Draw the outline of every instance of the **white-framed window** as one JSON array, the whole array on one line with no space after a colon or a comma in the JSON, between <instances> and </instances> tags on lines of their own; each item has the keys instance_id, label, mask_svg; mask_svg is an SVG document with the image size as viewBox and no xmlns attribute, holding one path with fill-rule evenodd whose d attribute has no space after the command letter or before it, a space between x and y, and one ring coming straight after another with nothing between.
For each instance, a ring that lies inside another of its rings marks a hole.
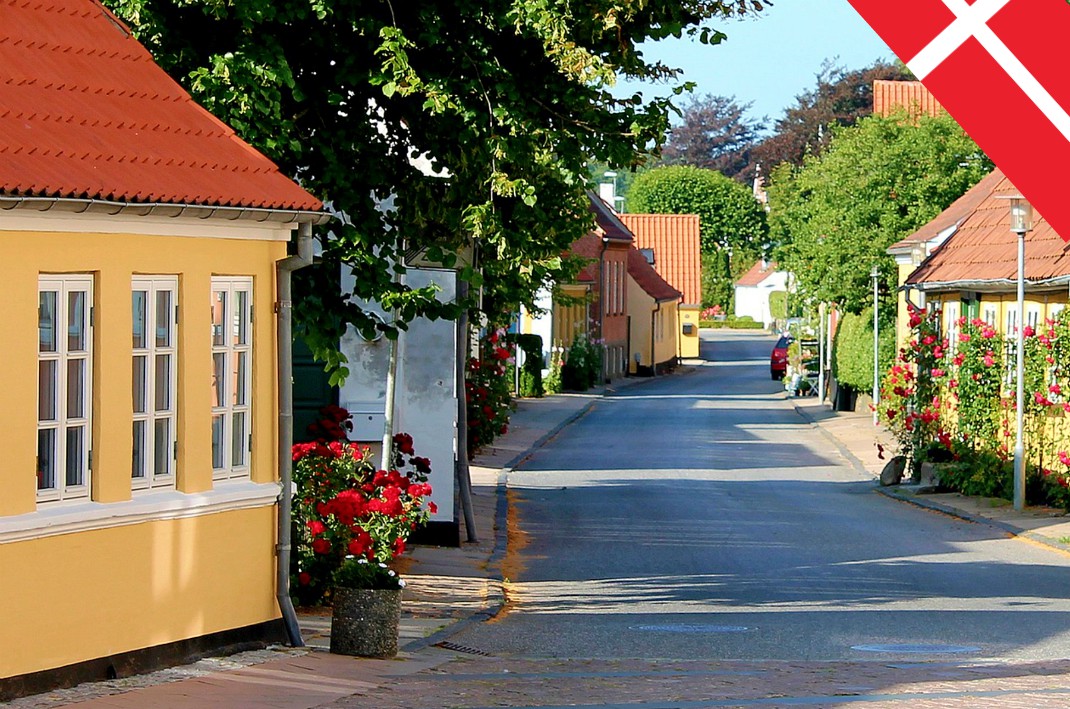
<instances>
[{"instance_id":1,"label":"white-framed window","mask_svg":"<svg viewBox=\"0 0 1070 709\"><path fill-rule=\"evenodd\" d=\"M994 327L997 325L998 315L998 309L996 304L992 303L987 303L983 305L983 312L982 319L987 324Z\"/></svg>"},{"instance_id":2,"label":"white-framed window","mask_svg":"<svg viewBox=\"0 0 1070 709\"><path fill-rule=\"evenodd\" d=\"M1033 328L1034 332L1038 329L1038 325L1041 321L1040 312L1040 306L1031 303L1026 309L1026 313L1025 324L1028 326Z\"/></svg>"},{"instance_id":3,"label":"white-framed window","mask_svg":"<svg viewBox=\"0 0 1070 709\"><path fill-rule=\"evenodd\" d=\"M89 274L43 275L39 276L39 299L37 470L37 500L41 502L87 498L90 491L91 454L93 277Z\"/></svg>"},{"instance_id":4,"label":"white-framed window","mask_svg":"<svg viewBox=\"0 0 1070 709\"><path fill-rule=\"evenodd\" d=\"M960 303L955 301L948 301L945 307L946 326L945 331L947 333L948 345L951 352L957 351L957 343L959 331L959 311Z\"/></svg>"},{"instance_id":5,"label":"white-framed window","mask_svg":"<svg viewBox=\"0 0 1070 709\"><path fill-rule=\"evenodd\" d=\"M1048 318L1054 320L1058 317L1059 313L1061 313L1065 307L1065 303L1053 303L1048 306Z\"/></svg>"},{"instance_id":6,"label":"white-framed window","mask_svg":"<svg viewBox=\"0 0 1070 709\"><path fill-rule=\"evenodd\" d=\"M252 328L252 279L248 277L212 277L211 314L213 372L212 381L212 464L214 479L248 477L251 446Z\"/></svg>"},{"instance_id":7,"label":"white-framed window","mask_svg":"<svg viewBox=\"0 0 1070 709\"><path fill-rule=\"evenodd\" d=\"M178 282L176 276L134 276L131 286L132 322L132 460L131 477L133 489L172 488L175 484L176 448L177 336L177 304Z\"/></svg>"},{"instance_id":8,"label":"white-framed window","mask_svg":"<svg viewBox=\"0 0 1070 709\"><path fill-rule=\"evenodd\" d=\"M1006 328L1004 334L1006 338L1010 339L1016 336L1019 322L1017 304L1008 305L1006 313Z\"/></svg>"}]
</instances>

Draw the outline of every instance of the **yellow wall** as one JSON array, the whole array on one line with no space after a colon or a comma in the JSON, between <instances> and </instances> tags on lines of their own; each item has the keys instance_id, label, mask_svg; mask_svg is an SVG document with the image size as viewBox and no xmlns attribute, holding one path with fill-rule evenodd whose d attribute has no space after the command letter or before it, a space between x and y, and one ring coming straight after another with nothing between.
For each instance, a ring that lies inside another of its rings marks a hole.
<instances>
[{"instance_id":1,"label":"yellow wall","mask_svg":"<svg viewBox=\"0 0 1070 709\"><path fill-rule=\"evenodd\" d=\"M561 303L556 297L553 302L553 345L568 350L577 334L588 334L588 307L586 300L589 295L589 288L584 285L564 285L560 287L561 294L572 299L578 299L575 303L566 305Z\"/></svg>"},{"instance_id":2,"label":"yellow wall","mask_svg":"<svg viewBox=\"0 0 1070 709\"><path fill-rule=\"evenodd\" d=\"M639 366L650 368L655 365L651 344L651 317L656 305L654 299L641 288L629 275L627 281L627 298L629 321L629 346L631 357L627 365L629 374L635 374L637 370L635 355L639 353Z\"/></svg>"},{"instance_id":3,"label":"yellow wall","mask_svg":"<svg viewBox=\"0 0 1070 709\"><path fill-rule=\"evenodd\" d=\"M687 305L681 304L678 309L678 317L677 332L679 339L679 353L681 358L699 358L699 320L701 305ZM691 334L684 334L685 324L691 324Z\"/></svg>"},{"instance_id":4,"label":"yellow wall","mask_svg":"<svg viewBox=\"0 0 1070 709\"><path fill-rule=\"evenodd\" d=\"M909 315L907 308L907 292L899 289L897 297L896 343L897 352L910 338ZM898 285L901 287L909 276L916 268L912 263L898 264ZM909 291L913 303L919 304L919 293L915 291Z\"/></svg>"},{"instance_id":5,"label":"yellow wall","mask_svg":"<svg viewBox=\"0 0 1070 709\"><path fill-rule=\"evenodd\" d=\"M274 262L285 255L285 243L241 239L154 237L116 234L67 234L0 231L5 258L0 261L0 283L4 284L5 305L0 315L5 336L0 381L4 404L0 409L0 443L5 453L0 469L0 521L9 514L36 517L35 510L88 504L84 501L36 503L35 481L37 389L37 287L40 273L86 273L94 275L92 501L107 504L131 499L132 412L131 281L132 274L178 275L177 488L181 493L213 489L211 457L211 353L210 280L213 275L252 276L254 293L251 481L268 482L276 478L276 389L274 313ZM267 507L0 544L0 568L5 569L0 614L5 636L17 642L18 652L0 653L0 677L23 673L277 618L273 597L274 507Z\"/></svg>"},{"instance_id":6,"label":"yellow wall","mask_svg":"<svg viewBox=\"0 0 1070 709\"><path fill-rule=\"evenodd\" d=\"M274 593L274 508L268 507L186 519L155 522L0 545L0 566L5 569L5 581L0 587L0 607L9 648L0 654L0 677L13 676L253 624L278 617Z\"/></svg>"}]
</instances>

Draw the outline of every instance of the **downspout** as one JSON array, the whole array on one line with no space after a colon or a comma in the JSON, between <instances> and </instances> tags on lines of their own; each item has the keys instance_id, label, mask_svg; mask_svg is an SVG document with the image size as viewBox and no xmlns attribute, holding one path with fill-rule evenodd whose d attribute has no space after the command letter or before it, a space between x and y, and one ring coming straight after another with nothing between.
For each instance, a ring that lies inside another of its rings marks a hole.
<instances>
[{"instance_id":1,"label":"downspout","mask_svg":"<svg viewBox=\"0 0 1070 709\"><path fill-rule=\"evenodd\" d=\"M655 301L656 308L652 311L651 324L651 336L650 334L651 349L652 376L657 377L656 368L656 340L655 336L656 332L656 326L657 316L661 309L662 301Z\"/></svg>"},{"instance_id":2,"label":"downspout","mask_svg":"<svg viewBox=\"0 0 1070 709\"><path fill-rule=\"evenodd\" d=\"M291 647L304 647L296 614L289 591L291 555L292 477L293 409L292 324L292 272L312 264L312 248L311 223L303 222L298 225L297 253L276 262L277 286L277 347L279 404L278 443L279 480L281 487L279 500L276 584L276 596Z\"/></svg>"},{"instance_id":3,"label":"downspout","mask_svg":"<svg viewBox=\"0 0 1070 709\"><path fill-rule=\"evenodd\" d=\"M599 256L599 307L600 311L599 324L599 337L602 341L602 384L605 384L607 378L608 364L608 348L605 342L605 318L607 313L606 306L606 273L604 255L608 247L609 238L604 236L601 238L602 246Z\"/></svg>"}]
</instances>

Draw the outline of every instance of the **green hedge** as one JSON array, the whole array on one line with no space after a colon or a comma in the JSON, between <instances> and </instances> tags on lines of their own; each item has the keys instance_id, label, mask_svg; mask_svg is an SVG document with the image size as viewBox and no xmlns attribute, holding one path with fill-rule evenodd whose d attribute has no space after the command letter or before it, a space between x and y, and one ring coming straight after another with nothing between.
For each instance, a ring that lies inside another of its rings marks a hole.
<instances>
[{"instance_id":1,"label":"green hedge","mask_svg":"<svg viewBox=\"0 0 1070 709\"><path fill-rule=\"evenodd\" d=\"M698 323L700 328L712 328L716 329L720 328L737 329L764 329L763 323L755 321L749 316L743 316L739 318L729 317L724 320L702 320Z\"/></svg>"},{"instance_id":2,"label":"green hedge","mask_svg":"<svg viewBox=\"0 0 1070 709\"><path fill-rule=\"evenodd\" d=\"M868 309L859 314L846 313L838 327L833 341L832 358L832 372L839 384L846 385L859 392L872 393L873 385L873 322L872 309ZM880 333L880 369L882 373L887 370L895 356L895 330L891 324L882 325Z\"/></svg>"}]
</instances>

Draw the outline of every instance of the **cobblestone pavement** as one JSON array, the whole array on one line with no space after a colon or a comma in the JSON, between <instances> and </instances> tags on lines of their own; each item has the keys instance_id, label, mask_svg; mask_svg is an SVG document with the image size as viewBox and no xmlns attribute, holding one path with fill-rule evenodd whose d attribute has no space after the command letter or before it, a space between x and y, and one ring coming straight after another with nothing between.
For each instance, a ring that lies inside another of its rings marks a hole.
<instances>
[{"instance_id":1,"label":"cobblestone pavement","mask_svg":"<svg viewBox=\"0 0 1070 709\"><path fill-rule=\"evenodd\" d=\"M563 709L568 706L607 709L699 709L719 707L864 707L868 709L946 709L990 707L1035 709L1070 706L1070 661L1031 663L968 661L917 663L912 661L812 663L786 662L714 662L626 660L529 660L463 657L377 689L372 695L354 695L326 705L334 708L425 709L488 709L492 707L523 707L533 709Z\"/></svg>"}]
</instances>

